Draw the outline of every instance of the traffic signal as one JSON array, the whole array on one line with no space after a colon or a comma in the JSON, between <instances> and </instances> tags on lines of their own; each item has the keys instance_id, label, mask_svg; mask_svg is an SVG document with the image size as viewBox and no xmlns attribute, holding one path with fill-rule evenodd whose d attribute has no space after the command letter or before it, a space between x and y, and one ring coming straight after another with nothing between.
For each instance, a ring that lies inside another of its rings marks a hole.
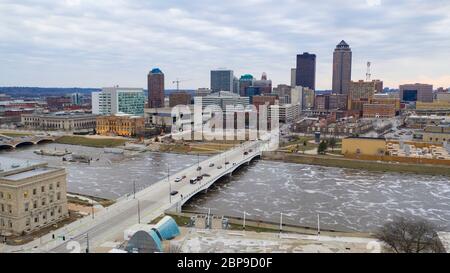
<instances>
[{"instance_id":1,"label":"traffic signal","mask_svg":"<svg viewBox=\"0 0 450 273\"><path fill-rule=\"evenodd\" d=\"M52 235L52 239L55 239L55 235L53 233Z\"/></svg>"},{"instance_id":2,"label":"traffic signal","mask_svg":"<svg viewBox=\"0 0 450 273\"><path fill-rule=\"evenodd\" d=\"M62 236L63 241L65 241L65 236Z\"/></svg>"}]
</instances>

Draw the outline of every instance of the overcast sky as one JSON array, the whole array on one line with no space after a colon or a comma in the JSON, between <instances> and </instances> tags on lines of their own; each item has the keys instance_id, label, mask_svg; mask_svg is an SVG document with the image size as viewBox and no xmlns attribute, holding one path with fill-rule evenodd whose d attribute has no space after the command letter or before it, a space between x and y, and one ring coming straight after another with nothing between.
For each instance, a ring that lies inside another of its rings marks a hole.
<instances>
[{"instance_id":1,"label":"overcast sky","mask_svg":"<svg viewBox=\"0 0 450 273\"><path fill-rule=\"evenodd\" d=\"M331 89L332 55L335 46L344 38L353 50L353 80L365 79L366 62L371 60L373 78L379 78L385 81L385 86L396 87L402 83L424 82L446 87L450 87L450 0L232 0L220 1L192 0L188 1L158 0L0 0L0 86L85 87L99 87L116 85L131 87L146 87L146 75L151 68L158 67L166 74L166 88L176 88L172 81L178 78L185 81L181 83L181 88L209 87L209 70L221 67L232 69L238 75L250 73L259 78L265 71L275 84L290 83L290 68L295 67L296 53L311 52L317 55L317 89Z\"/></svg>"}]
</instances>

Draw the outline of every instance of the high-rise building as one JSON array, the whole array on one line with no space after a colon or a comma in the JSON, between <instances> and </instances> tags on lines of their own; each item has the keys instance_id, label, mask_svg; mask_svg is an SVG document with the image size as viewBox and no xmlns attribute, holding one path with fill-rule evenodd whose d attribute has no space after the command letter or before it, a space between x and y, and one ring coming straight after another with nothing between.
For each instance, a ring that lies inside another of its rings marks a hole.
<instances>
[{"instance_id":1,"label":"high-rise building","mask_svg":"<svg viewBox=\"0 0 450 273\"><path fill-rule=\"evenodd\" d=\"M239 95L241 96L245 96L246 94L246 88L247 88L253 85L254 78L253 76L249 74L244 74L246 75L242 75L239 81Z\"/></svg>"},{"instance_id":2,"label":"high-rise building","mask_svg":"<svg viewBox=\"0 0 450 273\"><path fill-rule=\"evenodd\" d=\"M234 78L232 70L219 69L217 70L212 70L211 73L210 77L211 83L211 88L212 92L226 91L233 92L233 82Z\"/></svg>"},{"instance_id":3,"label":"high-rise building","mask_svg":"<svg viewBox=\"0 0 450 273\"><path fill-rule=\"evenodd\" d=\"M113 87L109 88L103 88L101 92L92 92L92 113L100 115L114 115L120 113L133 115L140 116L144 115L145 98L143 89L137 88L130 88Z\"/></svg>"},{"instance_id":4,"label":"high-rise building","mask_svg":"<svg viewBox=\"0 0 450 273\"><path fill-rule=\"evenodd\" d=\"M310 54L306 52L302 54L297 55L296 78L296 86L300 86L309 88L315 91L316 58L316 54Z\"/></svg>"},{"instance_id":5,"label":"high-rise building","mask_svg":"<svg viewBox=\"0 0 450 273\"><path fill-rule=\"evenodd\" d=\"M352 65L352 52L350 47L345 41L341 41L336 47L333 57L333 78L332 82L333 88L333 92L339 94L348 94L350 86Z\"/></svg>"},{"instance_id":6,"label":"high-rise building","mask_svg":"<svg viewBox=\"0 0 450 273\"><path fill-rule=\"evenodd\" d=\"M158 68L154 68L149 72L148 77L148 107L153 108L160 108L164 107L164 75L162 71Z\"/></svg>"},{"instance_id":7,"label":"high-rise building","mask_svg":"<svg viewBox=\"0 0 450 273\"><path fill-rule=\"evenodd\" d=\"M198 88L195 93L195 96L199 96L201 97L209 95L212 92L211 89L207 88Z\"/></svg>"},{"instance_id":8,"label":"high-rise building","mask_svg":"<svg viewBox=\"0 0 450 273\"><path fill-rule=\"evenodd\" d=\"M400 85L400 100L406 102L433 102L433 85L415 83L417 84L410 84Z\"/></svg>"},{"instance_id":9,"label":"high-rise building","mask_svg":"<svg viewBox=\"0 0 450 273\"><path fill-rule=\"evenodd\" d=\"M254 80L253 83L252 87L254 87L259 88L260 92L260 94L268 94L272 93L272 81L270 80L268 80L267 75L266 73L263 73L261 79L262 80Z\"/></svg>"},{"instance_id":10,"label":"high-rise building","mask_svg":"<svg viewBox=\"0 0 450 273\"><path fill-rule=\"evenodd\" d=\"M296 68L291 68L291 87L295 87L296 85Z\"/></svg>"},{"instance_id":11,"label":"high-rise building","mask_svg":"<svg viewBox=\"0 0 450 273\"><path fill-rule=\"evenodd\" d=\"M234 76L233 79L233 93L238 94L239 94L240 90L239 92L239 80L238 78Z\"/></svg>"}]
</instances>

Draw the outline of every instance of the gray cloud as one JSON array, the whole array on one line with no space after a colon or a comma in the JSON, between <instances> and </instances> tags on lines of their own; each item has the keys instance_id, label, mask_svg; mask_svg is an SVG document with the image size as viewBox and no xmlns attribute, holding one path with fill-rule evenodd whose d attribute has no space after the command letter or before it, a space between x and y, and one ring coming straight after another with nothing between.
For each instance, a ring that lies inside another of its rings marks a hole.
<instances>
[{"instance_id":1,"label":"gray cloud","mask_svg":"<svg viewBox=\"0 0 450 273\"><path fill-rule=\"evenodd\" d=\"M290 70L295 64L295 55L304 51L315 52L318 56L318 88L329 88L331 84L331 71L332 51L341 38L349 42L354 52L354 79L364 78L365 64L367 60L373 61L373 74L393 87L404 82L428 81L436 85L450 86L450 74L448 67L450 40L449 30L450 26L450 2L443 0L352 0L344 1L248 0L244 1L228 0L223 2L200 0L187 1L95 0L37 1L33 0L17 1L5 0L0 3L0 85L77 86L101 87L114 84L144 87L148 70L157 66L164 71L169 82L178 77L192 80L183 84L187 88L209 86L209 70L219 67L227 67L235 70L236 74L251 73L259 77L264 70L277 83L289 83Z\"/></svg>"}]
</instances>

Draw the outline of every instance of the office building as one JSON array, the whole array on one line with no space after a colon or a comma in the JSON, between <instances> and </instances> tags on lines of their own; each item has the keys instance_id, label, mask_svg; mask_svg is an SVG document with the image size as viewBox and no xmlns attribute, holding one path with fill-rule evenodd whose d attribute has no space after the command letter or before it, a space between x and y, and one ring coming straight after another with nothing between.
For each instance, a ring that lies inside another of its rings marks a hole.
<instances>
[{"instance_id":1,"label":"office building","mask_svg":"<svg viewBox=\"0 0 450 273\"><path fill-rule=\"evenodd\" d=\"M366 118L391 118L395 117L396 113L395 105L393 104L364 104L363 107L363 117Z\"/></svg>"},{"instance_id":2,"label":"office building","mask_svg":"<svg viewBox=\"0 0 450 273\"><path fill-rule=\"evenodd\" d=\"M190 94L186 92L181 91L179 92L175 92L170 94L169 97L169 107L174 107L178 105L190 105L191 103L191 96Z\"/></svg>"},{"instance_id":3,"label":"office building","mask_svg":"<svg viewBox=\"0 0 450 273\"><path fill-rule=\"evenodd\" d=\"M272 93L272 81L267 78L267 74L265 73L263 73L261 79L262 80L254 80L252 86L253 87L259 88L260 94L268 94Z\"/></svg>"},{"instance_id":4,"label":"office building","mask_svg":"<svg viewBox=\"0 0 450 273\"><path fill-rule=\"evenodd\" d=\"M252 100L252 104L255 105L256 109L259 111L261 105L267 105L269 108L269 106L278 104L278 96L276 95L263 95L259 96L254 96Z\"/></svg>"},{"instance_id":5,"label":"office building","mask_svg":"<svg viewBox=\"0 0 450 273\"><path fill-rule=\"evenodd\" d=\"M296 68L291 68L291 81L290 85L291 87L295 87L296 85Z\"/></svg>"},{"instance_id":6,"label":"office building","mask_svg":"<svg viewBox=\"0 0 450 273\"><path fill-rule=\"evenodd\" d=\"M198 88L195 93L195 96L202 96L200 97L206 96L212 93L212 90L208 88Z\"/></svg>"},{"instance_id":7,"label":"office building","mask_svg":"<svg viewBox=\"0 0 450 273\"><path fill-rule=\"evenodd\" d=\"M68 217L66 179L66 171L62 168L49 167L47 163L41 162L34 162L27 160L14 159L7 157L0 157L0 229L1 235L21 235L25 233L30 233L52 225Z\"/></svg>"},{"instance_id":8,"label":"office building","mask_svg":"<svg viewBox=\"0 0 450 273\"><path fill-rule=\"evenodd\" d=\"M310 89L315 90L316 68L316 55L314 54L305 53L297 55L296 78L296 86L306 87Z\"/></svg>"},{"instance_id":9,"label":"office building","mask_svg":"<svg viewBox=\"0 0 450 273\"><path fill-rule=\"evenodd\" d=\"M99 115L114 115L120 113L142 116L144 115L145 97L143 89L135 88L130 88L113 87L109 88L103 88L101 92L92 92L92 113Z\"/></svg>"},{"instance_id":10,"label":"office building","mask_svg":"<svg viewBox=\"0 0 450 273\"><path fill-rule=\"evenodd\" d=\"M410 84L400 85L400 98L402 102L429 102L429 103L433 102L433 85L416 83L417 84Z\"/></svg>"},{"instance_id":11,"label":"office building","mask_svg":"<svg viewBox=\"0 0 450 273\"><path fill-rule=\"evenodd\" d=\"M215 105L221 107L222 111L226 112L226 107L229 106L240 106L247 107L250 103L250 98L248 97L243 97L228 91L222 91L203 97L198 97L199 101L202 103L202 107L203 109L208 106Z\"/></svg>"},{"instance_id":12,"label":"office building","mask_svg":"<svg viewBox=\"0 0 450 273\"><path fill-rule=\"evenodd\" d=\"M165 97L164 93L165 87L164 89L165 79L163 72L158 68L153 68L149 73L147 77L148 85L148 107L153 108L159 108L164 107L164 97Z\"/></svg>"},{"instance_id":13,"label":"office building","mask_svg":"<svg viewBox=\"0 0 450 273\"><path fill-rule=\"evenodd\" d=\"M234 76L233 79L233 93L238 94L239 94L240 90L239 92L240 88L239 85L239 80L238 78Z\"/></svg>"},{"instance_id":14,"label":"office building","mask_svg":"<svg viewBox=\"0 0 450 273\"><path fill-rule=\"evenodd\" d=\"M350 87L351 76L352 64L352 52L350 47L345 41L341 41L336 47L333 56L333 77L332 81L333 93L342 94L348 94Z\"/></svg>"},{"instance_id":15,"label":"office building","mask_svg":"<svg viewBox=\"0 0 450 273\"><path fill-rule=\"evenodd\" d=\"M283 84L279 84L278 86L273 89L273 94L274 94L278 95L280 102L280 104L290 104L291 102L291 91L293 87Z\"/></svg>"},{"instance_id":16,"label":"office building","mask_svg":"<svg viewBox=\"0 0 450 273\"><path fill-rule=\"evenodd\" d=\"M242 75L239 80L239 95L241 96L245 96L246 94L246 88L253 86L254 77L253 76L249 74L244 74L246 75Z\"/></svg>"},{"instance_id":17,"label":"office building","mask_svg":"<svg viewBox=\"0 0 450 273\"><path fill-rule=\"evenodd\" d=\"M212 92L226 91L233 92L233 85L234 79L233 70L219 69L217 70L212 70L210 75L211 87Z\"/></svg>"}]
</instances>

